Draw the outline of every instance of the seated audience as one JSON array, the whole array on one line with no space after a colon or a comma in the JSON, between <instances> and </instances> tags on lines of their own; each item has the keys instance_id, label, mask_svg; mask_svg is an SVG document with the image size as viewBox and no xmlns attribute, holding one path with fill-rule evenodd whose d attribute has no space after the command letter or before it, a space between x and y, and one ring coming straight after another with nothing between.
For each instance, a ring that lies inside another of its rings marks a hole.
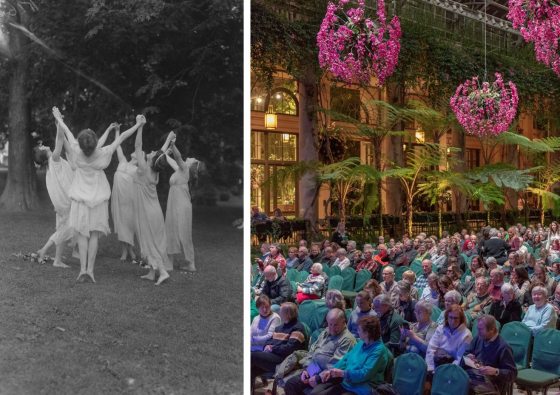
<instances>
[{"instance_id":1,"label":"seated audience","mask_svg":"<svg viewBox=\"0 0 560 395\"><path fill-rule=\"evenodd\" d=\"M478 334L473 340L465 352L467 359L479 365L477 368L470 368L463 364L469 376L471 392L476 393L490 394L493 393L497 394L506 388L507 384L514 381L517 375L517 370L511 347L506 342L499 334L495 319L491 316L487 315L483 315L479 319L477 324Z\"/></svg>"},{"instance_id":2,"label":"seated audience","mask_svg":"<svg viewBox=\"0 0 560 395\"><path fill-rule=\"evenodd\" d=\"M374 386L384 383L384 373L390 358L390 353L381 340L381 331L379 319L375 317L363 317L359 322L360 341L330 369L322 371L319 376L321 383L314 388L311 394L316 395L339 394L347 393L360 395L372 393Z\"/></svg>"},{"instance_id":3,"label":"seated audience","mask_svg":"<svg viewBox=\"0 0 560 395\"><path fill-rule=\"evenodd\" d=\"M504 283L501 288L501 299L493 301L489 311L489 314L493 316L502 326L511 321L521 321L522 309L521 305L515 297L515 291L511 284L507 283Z\"/></svg>"},{"instance_id":4,"label":"seated audience","mask_svg":"<svg viewBox=\"0 0 560 395\"><path fill-rule=\"evenodd\" d=\"M401 342L400 347L401 351L416 353L425 358L427 346L437 327L436 323L432 321L431 317L433 305L426 301L422 300L415 304L414 312L416 318L416 322L407 326L403 325L401 329Z\"/></svg>"},{"instance_id":5,"label":"seated audience","mask_svg":"<svg viewBox=\"0 0 560 395\"><path fill-rule=\"evenodd\" d=\"M309 253L307 247L303 246L300 246L298 250L298 261L295 266L295 269L299 271L305 271L309 272L313 263L313 262L309 257Z\"/></svg>"},{"instance_id":6,"label":"seated audience","mask_svg":"<svg viewBox=\"0 0 560 395\"><path fill-rule=\"evenodd\" d=\"M255 351L251 352L251 383L253 383L256 376L275 371L276 365L283 361L288 355L297 350L302 350L306 349L307 343L307 339L305 335L305 329L302 323L298 321L298 309L296 304L288 302L282 304L280 310L279 315L282 321L281 325L277 326L271 338L266 341L263 351Z\"/></svg>"},{"instance_id":7,"label":"seated audience","mask_svg":"<svg viewBox=\"0 0 560 395\"><path fill-rule=\"evenodd\" d=\"M399 297L396 309L396 311L400 314L404 321L411 323L417 322L414 311L416 302L412 299L411 294L411 287L409 282L402 280L397 283L398 297Z\"/></svg>"},{"instance_id":8,"label":"seated audience","mask_svg":"<svg viewBox=\"0 0 560 395\"><path fill-rule=\"evenodd\" d=\"M347 257L347 253L345 249L343 248L339 248L336 252L336 259L332 266L337 266L342 270L350 266L351 266L350 261Z\"/></svg>"},{"instance_id":9,"label":"seated audience","mask_svg":"<svg viewBox=\"0 0 560 395\"><path fill-rule=\"evenodd\" d=\"M290 283L286 278L279 276L277 271L271 264L264 269L264 274L265 280L260 294L268 296L272 305L272 310L276 312L279 311L280 305L285 302L292 300L292 288Z\"/></svg>"},{"instance_id":10,"label":"seated audience","mask_svg":"<svg viewBox=\"0 0 560 395\"><path fill-rule=\"evenodd\" d=\"M256 300L256 306L258 310L258 315L253 319L250 332L251 334L251 351L263 351L267 341L271 338L277 326L281 324L280 316L276 313L272 312L270 299L265 295L260 295Z\"/></svg>"},{"instance_id":11,"label":"seated audience","mask_svg":"<svg viewBox=\"0 0 560 395\"><path fill-rule=\"evenodd\" d=\"M363 290L358 293L356 297L355 302L356 307L352 312L350 318L348 322L348 328L351 333L357 338L359 337L358 332L358 322L362 317L369 316L377 316L372 304L372 298L369 292Z\"/></svg>"},{"instance_id":12,"label":"seated audience","mask_svg":"<svg viewBox=\"0 0 560 395\"><path fill-rule=\"evenodd\" d=\"M394 269L390 266L388 266L383 269L383 280L380 284L381 289L383 293L389 297L394 308L398 305L399 298L398 291L398 286L396 281L394 281L395 277Z\"/></svg>"},{"instance_id":13,"label":"seated audience","mask_svg":"<svg viewBox=\"0 0 560 395\"><path fill-rule=\"evenodd\" d=\"M428 281L427 286L423 289L421 294L420 299L428 302L437 307L439 306L440 299L440 295L438 285L438 275L435 273L430 273L428 276Z\"/></svg>"},{"instance_id":14,"label":"seated audience","mask_svg":"<svg viewBox=\"0 0 560 395\"><path fill-rule=\"evenodd\" d=\"M297 290L296 299L298 304L302 303L305 300L310 300L319 299L322 295L325 285L325 277L323 276L322 267L321 263L314 263L311 268L311 274L307 278L304 283L297 283Z\"/></svg>"},{"instance_id":15,"label":"seated audience","mask_svg":"<svg viewBox=\"0 0 560 395\"><path fill-rule=\"evenodd\" d=\"M328 329L322 332L314 343L310 346L309 350L304 357L299 360L299 364L303 369L297 370L285 379L284 391L286 395L304 395L306 391L315 387L320 382L319 373L325 370L331 369L356 343L356 339L349 331L346 326L345 313L341 310L336 308L329 311L327 315Z\"/></svg>"},{"instance_id":16,"label":"seated audience","mask_svg":"<svg viewBox=\"0 0 560 395\"><path fill-rule=\"evenodd\" d=\"M381 334L383 342L392 350L398 351L398 347L400 342L400 327L403 322L402 318L394 309L389 297L385 294L381 294L374 298L374 308L381 325Z\"/></svg>"},{"instance_id":17,"label":"seated audience","mask_svg":"<svg viewBox=\"0 0 560 395\"><path fill-rule=\"evenodd\" d=\"M298 249L295 247L289 247L288 253L288 257L286 260L286 268L288 269L295 268L299 264L298 253Z\"/></svg>"},{"instance_id":18,"label":"seated audience","mask_svg":"<svg viewBox=\"0 0 560 395\"><path fill-rule=\"evenodd\" d=\"M454 304L461 304L462 298L461 294L457 291L456 290L452 290L447 292L444 296L444 306L443 310L436 321L437 325L441 325L444 323L445 319L445 312Z\"/></svg>"},{"instance_id":19,"label":"seated audience","mask_svg":"<svg viewBox=\"0 0 560 395\"><path fill-rule=\"evenodd\" d=\"M454 304L444 311L444 324L438 326L428 345L426 353L426 361L429 372L433 372L435 368L442 364L449 363L459 364L466 349L472 341L472 336L470 331L466 325L466 319L461 306L457 304Z\"/></svg>"},{"instance_id":20,"label":"seated audience","mask_svg":"<svg viewBox=\"0 0 560 395\"><path fill-rule=\"evenodd\" d=\"M548 293L546 288L542 286L535 286L532 291L532 299L534 304L530 305L522 321L526 325L529 327L534 335L546 328L556 328L557 315L552 305L547 302Z\"/></svg>"}]
</instances>

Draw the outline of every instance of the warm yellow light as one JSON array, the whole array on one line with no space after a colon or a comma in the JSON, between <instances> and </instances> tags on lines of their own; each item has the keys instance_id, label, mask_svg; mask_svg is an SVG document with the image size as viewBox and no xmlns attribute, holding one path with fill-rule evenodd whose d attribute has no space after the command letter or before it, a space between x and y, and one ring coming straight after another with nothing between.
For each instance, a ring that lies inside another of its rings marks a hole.
<instances>
[{"instance_id":1,"label":"warm yellow light","mask_svg":"<svg viewBox=\"0 0 560 395\"><path fill-rule=\"evenodd\" d=\"M415 138L417 143L424 143L425 141L425 132L419 129L415 131Z\"/></svg>"},{"instance_id":2,"label":"warm yellow light","mask_svg":"<svg viewBox=\"0 0 560 395\"><path fill-rule=\"evenodd\" d=\"M402 145L403 151L406 151L407 147L407 145L405 144Z\"/></svg>"},{"instance_id":3,"label":"warm yellow light","mask_svg":"<svg viewBox=\"0 0 560 395\"><path fill-rule=\"evenodd\" d=\"M257 103L261 104L260 103L262 102L262 98L261 97L257 97L256 99Z\"/></svg>"},{"instance_id":4,"label":"warm yellow light","mask_svg":"<svg viewBox=\"0 0 560 395\"><path fill-rule=\"evenodd\" d=\"M276 99L280 100L282 98L281 94L277 93L279 94L276 94Z\"/></svg>"},{"instance_id":5,"label":"warm yellow light","mask_svg":"<svg viewBox=\"0 0 560 395\"><path fill-rule=\"evenodd\" d=\"M277 127L277 116L273 109L272 105L269 105L267 112L265 114L265 120L264 118L265 124L265 128L268 129L276 129Z\"/></svg>"},{"instance_id":6,"label":"warm yellow light","mask_svg":"<svg viewBox=\"0 0 560 395\"><path fill-rule=\"evenodd\" d=\"M290 141L290 134L285 133L283 134L282 135L283 142L287 143L288 142Z\"/></svg>"}]
</instances>

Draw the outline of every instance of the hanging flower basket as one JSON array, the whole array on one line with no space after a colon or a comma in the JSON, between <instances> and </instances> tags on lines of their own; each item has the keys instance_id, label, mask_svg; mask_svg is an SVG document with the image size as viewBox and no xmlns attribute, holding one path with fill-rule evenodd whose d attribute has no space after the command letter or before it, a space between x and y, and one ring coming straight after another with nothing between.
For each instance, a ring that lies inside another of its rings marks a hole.
<instances>
[{"instance_id":1,"label":"hanging flower basket","mask_svg":"<svg viewBox=\"0 0 560 395\"><path fill-rule=\"evenodd\" d=\"M389 24L386 20L384 0L377 0L376 21L365 17L365 0L352 1L348 0L338 0L337 4L329 2L326 13L317 36L317 43L319 50L319 62L321 67L327 69L337 78L349 83L355 82L369 84L371 76L377 76L379 86L393 73L397 65L400 48L400 38L402 34L398 17L394 16Z\"/></svg>"},{"instance_id":2,"label":"hanging flower basket","mask_svg":"<svg viewBox=\"0 0 560 395\"><path fill-rule=\"evenodd\" d=\"M518 96L515 84L511 81L505 84L500 73L495 73L496 80L491 84L487 82L480 83L477 76L469 80L458 86L455 94L450 101L450 105L462 127L465 129L466 133L480 137L492 136L496 136L506 131L510 126L516 115L518 103Z\"/></svg>"},{"instance_id":3,"label":"hanging flower basket","mask_svg":"<svg viewBox=\"0 0 560 395\"><path fill-rule=\"evenodd\" d=\"M555 73L560 76L560 57L558 53L558 41L560 38L560 8L556 1L544 0L509 0L509 10L507 16L512 23L514 28L519 29L521 34L525 41L534 43L536 59L547 66L552 68Z\"/></svg>"}]
</instances>

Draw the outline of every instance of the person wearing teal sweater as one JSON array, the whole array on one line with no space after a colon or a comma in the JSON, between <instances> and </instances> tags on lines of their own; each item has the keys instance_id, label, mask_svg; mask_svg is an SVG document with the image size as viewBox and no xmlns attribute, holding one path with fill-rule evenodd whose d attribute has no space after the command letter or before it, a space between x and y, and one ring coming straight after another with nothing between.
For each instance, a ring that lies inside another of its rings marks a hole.
<instances>
[{"instance_id":1,"label":"person wearing teal sweater","mask_svg":"<svg viewBox=\"0 0 560 395\"><path fill-rule=\"evenodd\" d=\"M335 364L333 368L322 371L319 376L321 382L311 391L309 395L332 395L343 394L370 395L375 385L383 384L385 370L392 356L382 341L380 323L377 317L368 316L360 319L358 323L358 333L361 340L340 360Z\"/></svg>"}]
</instances>

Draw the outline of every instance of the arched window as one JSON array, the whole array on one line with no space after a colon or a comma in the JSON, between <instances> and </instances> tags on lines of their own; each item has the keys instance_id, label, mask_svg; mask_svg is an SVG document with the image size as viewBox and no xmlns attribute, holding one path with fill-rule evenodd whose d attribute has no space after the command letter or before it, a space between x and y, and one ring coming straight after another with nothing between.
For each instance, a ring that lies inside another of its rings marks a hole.
<instances>
[{"instance_id":1,"label":"arched window","mask_svg":"<svg viewBox=\"0 0 560 395\"><path fill-rule=\"evenodd\" d=\"M298 114L298 102L297 98L293 92L286 88L279 87L272 90L270 94L267 97L265 105L265 109L268 109L268 105L272 105L275 113L280 114L292 115L297 116Z\"/></svg>"}]
</instances>

